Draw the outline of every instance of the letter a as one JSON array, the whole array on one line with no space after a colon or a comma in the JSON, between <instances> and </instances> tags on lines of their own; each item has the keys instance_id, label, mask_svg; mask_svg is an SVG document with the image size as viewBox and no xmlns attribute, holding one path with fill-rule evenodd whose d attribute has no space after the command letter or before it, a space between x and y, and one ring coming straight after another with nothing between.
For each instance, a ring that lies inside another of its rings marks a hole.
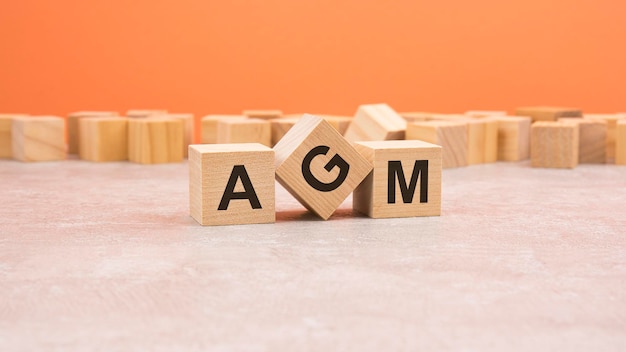
<instances>
[{"instance_id":1,"label":"letter a","mask_svg":"<svg viewBox=\"0 0 626 352\"><path fill-rule=\"evenodd\" d=\"M248 199L253 209L260 209L262 208L244 165L235 165L232 171L222 198L219 205L218 210L227 210L230 202L233 199ZM234 192L235 187L238 179L241 179L244 190L243 192Z\"/></svg>"},{"instance_id":2,"label":"letter a","mask_svg":"<svg viewBox=\"0 0 626 352\"><path fill-rule=\"evenodd\" d=\"M388 204L396 204L396 190L395 186L396 174L404 203L412 203L416 188L418 178L421 172L420 185L420 203L428 203L428 160L416 160L408 187L407 186L403 170L401 161L388 161Z\"/></svg>"}]
</instances>

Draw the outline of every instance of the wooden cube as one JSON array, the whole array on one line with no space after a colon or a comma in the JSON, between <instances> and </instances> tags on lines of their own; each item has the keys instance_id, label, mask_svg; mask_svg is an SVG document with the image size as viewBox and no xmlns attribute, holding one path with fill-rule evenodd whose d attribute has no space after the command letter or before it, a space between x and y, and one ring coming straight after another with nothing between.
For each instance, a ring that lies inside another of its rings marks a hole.
<instances>
[{"instance_id":1,"label":"wooden cube","mask_svg":"<svg viewBox=\"0 0 626 352\"><path fill-rule=\"evenodd\" d=\"M275 191L274 168L274 150L257 143L249 144L213 144L191 145L189 149L189 166L190 214L200 225L223 225L270 223L275 222Z\"/></svg>"},{"instance_id":2,"label":"wooden cube","mask_svg":"<svg viewBox=\"0 0 626 352\"><path fill-rule=\"evenodd\" d=\"M501 116L507 116L507 112L505 111L482 110L470 110L465 112L465 115L474 118L496 117Z\"/></svg>"},{"instance_id":3,"label":"wooden cube","mask_svg":"<svg viewBox=\"0 0 626 352\"><path fill-rule=\"evenodd\" d=\"M365 159L327 122L321 118L305 114L287 133L274 148L275 153L276 178L280 184L308 209L323 219L328 219L336 209L367 175L371 171L372 167L369 162Z\"/></svg>"},{"instance_id":4,"label":"wooden cube","mask_svg":"<svg viewBox=\"0 0 626 352\"><path fill-rule=\"evenodd\" d=\"M29 115L23 114L0 114L0 159L7 158L12 158L12 122L14 118L26 117Z\"/></svg>"},{"instance_id":5,"label":"wooden cube","mask_svg":"<svg viewBox=\"0 0 626 352\"><path fill-rule=\"evenodd\" d=\"M560 118L558 121L578 124L579 130L579 164L602 164L606 163L607 122L605 120L601 120L573 118Z\"/></svg>"},{"instance_id":6,"label":"wooden cube","mask_svg":"<svg viewBox=\"0 0 626 352\"><path fill-rule=\"evenodd\" d=\"M612 164L615 163L616 144L617 123L619 120L626 119L626 114L620 113L615 114L585 114L584 117L585 119L594 120L598 120L605 121L607 124L606 148L605 152L606 158L606 163Z\"/></svg>"},{"instance_id":7,"label":"wooden cube","mask_svg":"<svg viewBox=\"0 0 626 352\"><path fill-rule=\"evenodd\" d=\"M157 115L153 115L148 117L153 118L179 119L183 122L183 157L186 158L188 151L188 146L194 143L194 115L189 113L167 113L169 114Z\"/></svg>"},{"instance_id":8,"label":"wooden cube","mask_svg":"<svg viewBox=\"0 0 626 352\"><path fill-rule=\"evenodd\" d=\"M400 112L401 117L405 119L408 122L418 122L427 121L429 116L436 113L422 112Z\"/></svg>"},{"instance_id":9,"label":"wooden cube","mask_svg":"<svg viewBox=\"0 0 626 352\"><path fill-rule=\"evenodd\" d=\"M468 165L486 163L492 163L497 161L498 151L498 123L496 119L486 117L484 118L467 120L468 128Z\"/></svg>"},{"instance_id":10,"label":"wooden cube","mask_svg":"<svg viewBox=\"0 0 626 352\"><path fill-rule=\"evenodd\" d=\"M54 116L34 116L30 117L24 117L14 118L12 122L12 153L14 159L22 161L49 161L64 160L66 156L65 131L65 121L63 118Z\"/></svg>"},{"instance_id":11,"label":"wooden cube","mask_svg":"<svg viewBox=\"0 0 626 352\"><path fill-rule=\"evenodd\" d=\"M81 159L98 162L117 161L121 161L128 160L128 119L123 117L97 117L93 118L84 118L79 120L79 129L80 133L79 148L79 155Z\"/></svg>"},{"instance_id":12,"label":"wooden cube","mask_svg":"<svg viewBox=\"0 0 626 352\"><path fill-rule=\"evenodd\" d=\"M531 117L518 116L494 117L498 124L498 144L497 148L498 152L497 160L502 161L520 161L530 159L530 135Z\"/></svg>"},{"instance_id":13,"label":"wooden cube","mask_svg":"<svg viewBox=\"0 0 626 352\"><path fill-rule=\"evenodd\" d=\"M362 141L399 140L404 139L406 128L406 121L390 107L386 104L372 104L368 105L362 105L358 108L354 118L344 135L347 140L351 142Z\"/></svg>"},{"instance_id":14,"label":"wooden cube","mask_svg":"<svg viewBox=\"0 0 626 352\"><path fill-rule=\"evenodd\" d=\"M297 116L299 117L286 117L274 119L269 121L271 125L272 141L272 146L276 145L284 136L300 119L302 115Z\"/></svg>"},{"instance_id":15,"label":"wooden cube","mask_svg":"<svg viewBox=\"0 0 626 352\"><path fill-rule=\"evenodd\" d=\"M243 110L242 114L250 118L256 118L258 119L269 120L283 117L283 112L280 110Z\"/></svg>"},{"instance_id":16,"label":"wooden cube","mask_svg":"<svg viewBox=\"0 0 626 352\"><path fill-rule=\"evenodd\" d=\"M531 117L533 122L538 121L557 121L561 117L583 117L582 112L579 108L561 107L538 106L536 107L521 107L516 109L515 115L520 116L524 116Z\"/></svg>"},{"instance_id":17,"label":"wooden cube","mask_svg":"<svg viewBox=\"0 0 626 352\"><path fill-rule=\"evenodd\" d=\"M183 122L179 119L168 119L162 118L156 119L147 118L143 119L128 119L128 146L129 160L136 163L147 164L181 162L183 158L182 148L183 144Z\"/></svg>"},{"instance_id":18,"label":"wooden cube","mask_svg":"<svg viewBox=\"0 0 626 352\"><path fill-rule=\"evenodd\" d=\"M246 119L238 119L218 120L217 127L217 143L259 143L269 147L272 147L272 134L271 123L265 120L253 118Z\"/></svg>"},{"instance_id":19,"label":"wooden cube","mask_svg":"<svg viewBox=\"0 0 626 352\"><path fill-rule=\"evenodd\" d=\"M217 127L219 120L240 119L248 119L248 117L243 115L207 115L201 119L201 143L206 144L213 144L217 143L217 139L218 134Z\"/></svg>"},{"instance_id":20,"label":"wooden cube","mask_svg":"<svg viewBox=\"0 0 626 352\"><path fill-rule=\"evenodd\" d=\"M130 118L144 118L156 115L163 115L168 113L168 111L163 109L132 109L127 111L126 116Z\"/></svg>"},{"instance_id":21,"label":"wooden cube","mask_svg":"<svg viewBox=\"0 0 626 352\"><path fill-rule=\"evenodd\" d=\"M540 121L532 124L531 129L531 167L558 168L575 168L578 164L579 136L578 125L574 123L559 122L553 121Z\"/></svg>"},{"instance_id":22,"label":"wooden cube","mask_svg":"<svg viewBox=\"0 0 626 352\"><path fill-rule=\"evenodd\" d=\"M452 168L456 167L467 166L468 162L468 144L467 140L468 136L468 126L467 122L437 121L415 122L407 124L406 140L419 140L442 146L442 168Z\"/></svg>"},{"instance_id":23,"label":"wooden cube","mask_svg":"<svg viewBox=\"0 0 626 352\"><path fill-rule=\"evenodd\" d=\"M406 140L402 141L390 141L356 142L355 147L358 152L373 165L373 170L355 190L353 196L353 208L373 218L432 216L438 216L441 212L441 190L442 150L440 146L416 140Z\"/></svg>"},{"instance_id":24,"label":"wooden cube","mask_svg":"<svg viewBox=\"0 0 626 352\"><path fill-rule=\"evenodd\" d=\"M67 123L68 152L68 154L80 154L80 134L79 121L84 118L118 116L118 112L112 111L79 111L68 114Z\"/></svg>"},{"instance_id":25,"label":"wooden cube","mask_svg":"<svg viewBox=\"0 0 626 352\"><path fill-rule=\"evenodd\" d=\"M615 163L618 165L626 165L626 120L621 120L616 123L616 152Z\"/></svg>"},{"instance_id":26,"label":"wooden cube","mask_svg":"<svg viewBox=\"0 0 626 352\"><path fill-rule=\"evenodd\" d=\"M322 118L326 121L333 127L342 135L344 135L352 122L354 118L352 117L346 116L324 115L315 115Z\"/></svg>"}]
</instances>

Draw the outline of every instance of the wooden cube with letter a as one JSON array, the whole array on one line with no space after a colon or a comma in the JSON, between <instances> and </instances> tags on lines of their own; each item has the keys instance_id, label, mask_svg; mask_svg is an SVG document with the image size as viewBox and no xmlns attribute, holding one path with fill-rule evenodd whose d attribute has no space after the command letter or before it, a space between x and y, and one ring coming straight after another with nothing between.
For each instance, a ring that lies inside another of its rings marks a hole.
<instances>
[{"instance_id":1,"label":"wooden cube with letter a","mask_svg":"<svg viewBox=\"0 0 626 352\"><path fill-rule=\"evenodd\" d=\"M285 135L274 148L276 154L275 158L276 176L277 181L309 210L326 220L331 216L336 209L370 172L372 168L369 162L358 153L351 144L342 137L339 132L326 121L319 117L305 114Z\"/></svg>"},{"instance_id":2,"label":"wooden cube with letter a","mask_svg":"<svg viewBox=\"0 0 626 352\"><path fill-rule=\"evenodd\" d=\"M202 225L222 225L271 223L275 221L275 191L274 168L274 151L270 148L257 143L244 143L240 144L213 144L193 145L189 146L190 208L190 213L193 218Z\"/></svg>"},{"instance_id":3,"label":"wooden cube with letter a","mask_svg":"<svg viewBox=\"0 0 626 352\"><path fill-rule=\"evenodd\" d=\"M373 165L373 170L355 190L353 196L353 208L373 218L432 216L438 216L441 212L441 192L442 150L440 146L417 140L397 141L359 142L354 144L358 152Z\"/></svg>"},{"instance_id":4,"label":"wooden cube with letter a","mask_svg":"<svg viewBox=\"0 0 626 352\"><path fill-rule=\"evenodd\" d=\"M12 153L14 159L22 161L51 161L64 160L66 156L65 131L65 119L55 116L33 116L31 117L17 117L12 120Z\"/></svg>"}]
</instances>

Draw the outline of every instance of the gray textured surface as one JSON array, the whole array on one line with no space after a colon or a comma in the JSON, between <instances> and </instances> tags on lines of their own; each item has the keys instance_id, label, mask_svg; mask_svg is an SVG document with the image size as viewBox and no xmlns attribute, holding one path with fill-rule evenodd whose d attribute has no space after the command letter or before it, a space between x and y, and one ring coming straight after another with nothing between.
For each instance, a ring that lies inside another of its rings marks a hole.
<instances>
[{"instance_id":1,"label":"gray textured surface","mask_svg":"<svg viewBox=\"0 0 626 352\"><path fill-rule=\"evenodd\" d=\"M74 161L28 164L0 160L0 351L104 350L108 351L231 350L275 351L316 350L541 350L626 351L626 167L581 165L574 170L529 169L528 164L496 164L444 170L442 217L376 220L353 216L348 200L329 221L318 221L277 185L277 224L201 228L188 215L187 164L143 166L129 163L98 164Z\"/></svg>"}]
</instances>

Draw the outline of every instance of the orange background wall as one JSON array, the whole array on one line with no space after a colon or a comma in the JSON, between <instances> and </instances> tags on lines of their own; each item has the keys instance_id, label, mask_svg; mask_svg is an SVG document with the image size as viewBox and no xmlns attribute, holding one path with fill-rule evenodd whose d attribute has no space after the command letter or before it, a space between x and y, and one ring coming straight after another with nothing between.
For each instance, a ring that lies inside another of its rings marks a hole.
<instances>
[{"instance_id":1,"label":"orange background wall","mask_svg":"<svg viewBox=\"0 0 626 352\"><path fill-rule=\"evenodd\" d=\"M530 0L518 1L484 0L467 1L269 0L257 1L227 0L132 0L21 0L4 2L0 13L0 112L65 115L75 110L126 110L132 108L166 108L173 112L214 113L238 113L243 109L277 108L287 112L318 112L352 115L360 103L387 102L399 111L415 110L457 112L469 109L502 109L511 111L515 106L531 104L575 105L589 112L614 112L626 110L626 2L611 0Z\"/></svg>"}]
</instances>

